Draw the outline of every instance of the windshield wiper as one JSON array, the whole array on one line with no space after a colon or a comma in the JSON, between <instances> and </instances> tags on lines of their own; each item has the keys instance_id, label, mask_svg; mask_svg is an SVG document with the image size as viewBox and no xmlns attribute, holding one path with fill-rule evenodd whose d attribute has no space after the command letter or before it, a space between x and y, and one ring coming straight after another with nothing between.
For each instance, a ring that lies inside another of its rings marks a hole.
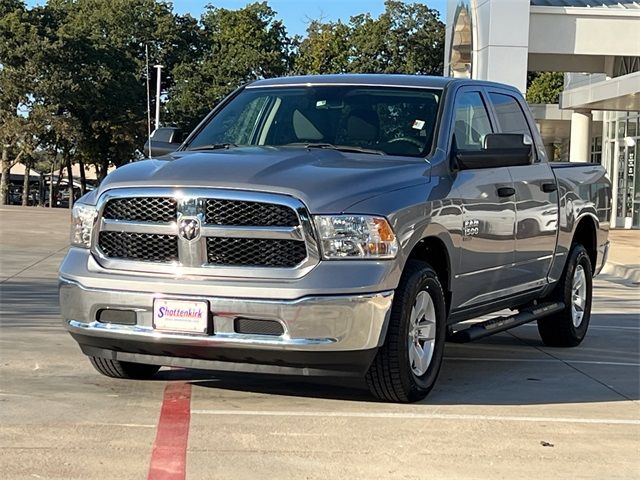
<instances>
[{"instance_id":1,"label":"windshield wiper","mask_svg":"<svg viewBox=\"0 0 640 480\"><path fill-rule=\"evenodd\" d=\"M209 150L227 149L235 147L238 147L238 145L234 143L217 143L211 144L201 145L185 149L188 151Z\"/></svg>"},{"instance_id":2,"label":"windshield wiper","mask_svg":"<svg viewBox=\"0 0 640 480\"><path fill-rule=\"evenodd\" d=\"M328 149L346 152L350 152L370 154L381 155L385 155L385 152L378 150L365 148L356 146L342 145L336 145L328 143L291 143L286 146L298 146L309 149L313 148L324 149Z\"/></svg>"}]
</instances>

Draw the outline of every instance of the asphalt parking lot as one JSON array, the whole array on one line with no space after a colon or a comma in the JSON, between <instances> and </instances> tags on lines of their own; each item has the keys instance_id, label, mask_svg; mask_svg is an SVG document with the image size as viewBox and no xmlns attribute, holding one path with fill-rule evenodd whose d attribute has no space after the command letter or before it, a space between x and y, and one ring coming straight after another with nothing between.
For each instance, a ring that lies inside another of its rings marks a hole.
<instances>
[{"instance_id":1,"label":"asphalt parking lot","mask_svg":"<svg viewBox=\"0 0 640 480\"><path fill-rule=\"evenodd\" d=\"M576 349L543 348L534 325L529 325L468 345L447 344L444 366L436 389L422 404L398 405L374 402L358 382L221 374L200 371L162 370L156 380L144 382L107 379L95 372L61 324L58 314L56 270L65 253L68 237L68 211L1 207L0 220L0 477L8 479L39 479L172 478L185 467L188 479L215 478L340 478L448 478L625 479L640 478L640 286L613 276L600 275L595 283L593 317L586 341Z\"/></svg>"}]
</instances>

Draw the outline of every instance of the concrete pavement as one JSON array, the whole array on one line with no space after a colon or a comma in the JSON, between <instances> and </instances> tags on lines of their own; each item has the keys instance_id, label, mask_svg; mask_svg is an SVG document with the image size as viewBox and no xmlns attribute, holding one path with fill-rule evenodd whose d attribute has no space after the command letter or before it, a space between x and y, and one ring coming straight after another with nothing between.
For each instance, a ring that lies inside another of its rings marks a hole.
<instances>
[{"instance_id":1,"label":"concrete pavement","mask_svg":"<svg viewBox=\"0 0 640 480\"><path fill-rule=\"evenodd\" d=\"M191 396L186 478L312 478L482 478L627 479L640 477L640 289L633 282L605 274L595 281L592 323L586 340L576 349L553 349L542 346L535 325L528 325L468 345L447 344L443 370L435 390L422 404L398 405L373 402L360 382L325 380L163 369L155 381L122 381L105 378L96 373L60 324L57 302L56 269L63 256L68 238L68 211L59 210L0 208L0 471L6 479L56 478L61 479L145 478L148 473L166 384L187 386Z\"/></svg>"}]
</instances>

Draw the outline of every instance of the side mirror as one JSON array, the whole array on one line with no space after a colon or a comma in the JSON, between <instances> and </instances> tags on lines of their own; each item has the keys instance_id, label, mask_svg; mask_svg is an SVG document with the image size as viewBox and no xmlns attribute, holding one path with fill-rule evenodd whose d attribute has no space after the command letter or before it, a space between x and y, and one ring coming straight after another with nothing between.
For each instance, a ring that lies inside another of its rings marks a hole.
<instances>
[{"instance_id":1,"label":"side mirror","mask_svg":"<svg viewBox=\"0 0 640 480\"><path fill-rule=\"evenodd\" d=\"M181 146L183 137L182 132L178 127L162 127L156 129L152 134L150 139L145 142L143 150L145 155L148 157L154 157L166 155L175 151Z\"/></svg>"},{"instance_id":2,"label":"side mirror","mask_svg":"<svg viewBox=\"0 0 640 480\"><path fill-rule=\"evenodd\" d=\"M532 142L529 135L497 133L484 135L482 149L478 150L460 150L456 151L455 156L460 170L530 165L532 156Z\"/></svg>"}]
</instances>

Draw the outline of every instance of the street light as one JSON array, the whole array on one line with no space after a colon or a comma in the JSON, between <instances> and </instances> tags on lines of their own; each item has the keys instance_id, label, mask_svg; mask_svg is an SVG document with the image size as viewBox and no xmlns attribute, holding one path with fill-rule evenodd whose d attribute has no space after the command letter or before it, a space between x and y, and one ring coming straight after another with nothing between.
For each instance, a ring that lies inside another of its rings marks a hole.
<instances>
[{"instance_id":1,"label":"street light","mask_svg":"<svg viewBox=\"0 0 640 480\"><path fill-rule=\"evenodd\" d=\"M160 126L160 104L161 82L161 71L163 67L162 65L153 65L157 70L157 84L156 99L155 122L155 127L157 130Z\"/></svg>"}]
</instances>

